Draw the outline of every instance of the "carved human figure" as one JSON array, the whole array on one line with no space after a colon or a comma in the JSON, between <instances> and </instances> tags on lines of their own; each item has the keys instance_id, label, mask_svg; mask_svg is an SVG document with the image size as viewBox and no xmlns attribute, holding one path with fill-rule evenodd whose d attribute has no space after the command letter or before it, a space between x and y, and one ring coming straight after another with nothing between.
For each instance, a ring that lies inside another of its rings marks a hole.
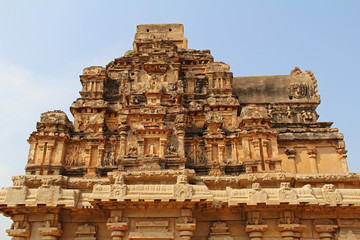
<instances>
[{"instance_id":1,"label":"carved human figure","mask_svg":"<svg viewBox=\"0 0 360 240\"><path fill-rule=\"evenodd\" d=\"M172 144L170 144L167 149L168 153L171 155L175 155L176 153L176 147Z\"/></svg>"},{"instance_id":2,"label":"carved human figure","mask_svg":"<svg viewBox=\"0 0 360 240\"><path fill-rule=\"evenodd\" d=\"M304 123L311 122L313 120L313 116L312 116L311 112L307 112L304 110L302 110L301 115Z\"/></svg>"},{"instance_id":3,"label":"carved human figure","mask_svg":"<svg viewBox=\"0 0 360 240\"><path fill-rule=\"evenodd\" d=\"M286 116L287 116L289 122L292 122L293 112L294 111L292 111L290 106L287 106L286 112Z\"/></svg>"},{"instance_id":4,"label":"carved human figure","mask_svg":"<svg viewBox=\"0 0 360 240\"><path fill-rule=\"evenodd\" d=\"M133 145L129 147L128 154L130 156L136 156L137 154L137 147L134 145Z\"/></svg>"},{"instance_id":5,"label":"carved human figure","mask_svg":"<svg viewBox=\"0 0 360 240\"><path fill-rule=\"evenodd\" d=\"M196 159L197 163L204 163L205 159L203 150L199 145L196 150Z\"/></svg>"},{"instance_id":6,"label":"carved human figure","mask_svg":"<svg viewBox=\"0 0 360 240\"><path fill-rule=\"evenodd\" d=\"M102 161L102 165L107 166L113 166L117 165L115 163L115 154L114 147L111 143L107 149L106 153L103 160Z\"/></svg>"}]
</instances>

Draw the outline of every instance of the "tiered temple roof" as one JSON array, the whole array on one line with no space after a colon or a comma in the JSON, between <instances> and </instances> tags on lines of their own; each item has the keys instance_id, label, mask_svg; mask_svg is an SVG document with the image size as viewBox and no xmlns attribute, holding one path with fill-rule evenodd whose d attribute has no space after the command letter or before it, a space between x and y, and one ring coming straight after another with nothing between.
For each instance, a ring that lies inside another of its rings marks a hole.
<instances>
[{"instance_id":1,"label":"tiered temple roof","mask_svg":"<svg viewBox=\"0 0 360 240\"><path fill-rule=\"evenodd\" d=\"M359 237L358 225L360 217L351 213L360 210L360 175L348 172L343 135L333 128L331 122L318 122L317 107L320 103L316 79L311 71L302 71L296 67L287 75L243 77L234 77L227 63L215 62L209 50L188 50L182 24L149 24L137 26L133 49L103 67L86 67L80 77L82 87L79 97L70 107L75 122L70 121L63 111L44 112L28 140L30 147L25 175L13 177L14 186L0 190L0 211L13 218L14 223L7 233L15 239L178 239L288 239L347 239Z\"/></svg>"}]
</instances>

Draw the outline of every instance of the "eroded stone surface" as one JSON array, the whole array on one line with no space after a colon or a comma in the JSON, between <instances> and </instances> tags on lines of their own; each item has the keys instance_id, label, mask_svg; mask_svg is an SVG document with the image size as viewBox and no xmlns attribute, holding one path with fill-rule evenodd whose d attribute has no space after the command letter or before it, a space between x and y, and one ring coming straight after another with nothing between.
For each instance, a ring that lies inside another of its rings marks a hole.
<instances>
[{"instance_id":1,"label":"eroded stone surface","mask_svg":"<svg viewBox=\"0 0 360 240\"><path fill-rule=\"evenodd\" d=\"M43 113L28 141L31 145L25 175L13 177L13 187L0 189L0 211L13 218L14 223L7 232L14 239L77 239L81 240L106 239L282 239L359 239L360 174L349 173L346 160L346 150L342 135L327 122L317 122L316 108L320 102L316 80L312 72L295 68L289 75L277 76L234 77L228 64L214 61L209 50L188 50L182 24L149 24L138 26L133 48L104 67L86 67L80 77L82 88L80 96L69 108L74 117L73 124L62 110Z\"/></svg>"}]
</instances>

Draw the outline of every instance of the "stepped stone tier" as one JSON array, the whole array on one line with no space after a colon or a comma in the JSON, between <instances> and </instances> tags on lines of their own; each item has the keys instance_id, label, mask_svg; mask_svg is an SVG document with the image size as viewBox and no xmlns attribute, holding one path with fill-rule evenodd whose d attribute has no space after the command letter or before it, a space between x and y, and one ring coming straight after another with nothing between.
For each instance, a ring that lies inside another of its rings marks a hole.
<instances>
[{"instance_id":1,"label":"stepped stone tier","mask_svg":"<svg viewBox=\"0 0 360 240\"><path fill-rule=\"evenodd\" d=\"M295 68L289 75L242 77L234 77L228 64L215 62L209 50L188 50L182 24L151 24L138 26L132 49L104 67L87 67L80 76L81 86L80 96L70 107L75 122L70 121L63 111L44 112L28 140L30 147L25 175L13 176L13 187L0 189L0 212L12 218L13 223L7 232L14 240L63 240L180 239L185 240L288 239L360 239L360 174L349 173L343 136L337 129L331 128L332 122L318 122L317 107L320 103L316 80L312 72Z\"/></svg>"}]
</instances>

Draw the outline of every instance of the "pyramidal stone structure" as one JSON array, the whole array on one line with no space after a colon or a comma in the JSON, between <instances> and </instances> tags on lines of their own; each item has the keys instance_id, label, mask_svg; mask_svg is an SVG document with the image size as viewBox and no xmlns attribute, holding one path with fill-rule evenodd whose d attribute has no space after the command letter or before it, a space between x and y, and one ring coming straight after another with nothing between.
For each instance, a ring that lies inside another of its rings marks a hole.
<instances>
[{"instance_id":1,"label":"pyramidal stone structure","mask_svg":"<svg viewBox=\"0 0 360 240\"><path fill-rule=\"evenodd\" d=\"M292 239L360 239L360 174L349 173L343 135L331 126L332 122L317 122L318 116L316 109L320 102L316 80L312 72L296 68L288 75L244 77L234 77L228 64L215 62L209 50L188 50L182 24L150 24L137 26L133 49L103 67L87 67L80 77L82 88L80 97L69 107L74 118L73 124L63 111L51 111L41 114L41 119L28 140L30 147L25 175L13 176L13 187L0 189L0 212L13 219L13 223L6 233L15 240L68 240L177 239L181 240Z\"/></svg>"}]
</instances>

